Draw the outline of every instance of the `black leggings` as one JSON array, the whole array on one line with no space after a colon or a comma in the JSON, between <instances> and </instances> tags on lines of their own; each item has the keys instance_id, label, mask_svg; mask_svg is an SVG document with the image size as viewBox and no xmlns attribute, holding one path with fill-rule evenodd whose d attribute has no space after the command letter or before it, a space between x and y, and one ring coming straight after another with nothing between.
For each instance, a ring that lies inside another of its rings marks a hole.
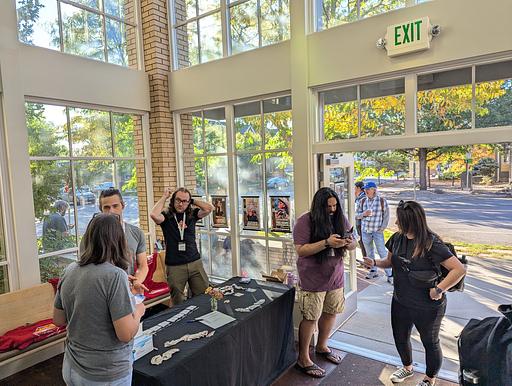
<instances>
[{"instance_id":1,"label":"black leggings","mask_svg":"<svg viewBox=\"0 0 512 386\"><path fill-rule=\"evenodd\" d=\"M442 306L435 309L423 309L408 307L401 304L393 298L391 308L391 317L392 327L395 344L404 366L408 366L412 364L411 330L414 325L418 331L426 353L426 375L431 378L436 377L441 367L442 361L442 352L439 339L439 333L442 319L445 313L446 307L446 301Z\"/></svg>"}]
</instances>

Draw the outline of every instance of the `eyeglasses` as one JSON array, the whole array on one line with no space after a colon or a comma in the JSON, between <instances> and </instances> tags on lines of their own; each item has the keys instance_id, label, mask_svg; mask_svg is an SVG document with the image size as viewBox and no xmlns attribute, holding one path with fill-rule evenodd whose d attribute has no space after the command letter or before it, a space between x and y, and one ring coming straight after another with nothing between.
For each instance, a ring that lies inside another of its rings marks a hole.
<instances>
[{"instance_id":1,"label":"eyeglasses","mask_svg":"<svg viewBox=\"0 0 512 386\"><path fill-rule=\"evenodd\" d=\"M178 204L186 204L190 203L190 200L182 200L178 198L175 198L175 203Z\"/></svg>"},{"instance_id":2,"label":"eyeglasses","mask_svg":"<svg viewBox=\"0 0 512 386\"><path fill-rule=\"evenodd\" d=\"M397 207L401 209L408 209L406 208L410 207L410 204L411 202L409 201L400 200Z\"/></svg>"},{"instance_id":3,"label":"eyeglasses","mask_svg":"<svg viewBox=\"0 0 512 386\"><path fill-rule=\"evenodd\" d=\"M121 220L121 216L119 214L115 213L108 213L96 212L98 213L94 213L92 218L94 218L101 214L114 216L119 222Z\"/></svg>"}]
</instances>

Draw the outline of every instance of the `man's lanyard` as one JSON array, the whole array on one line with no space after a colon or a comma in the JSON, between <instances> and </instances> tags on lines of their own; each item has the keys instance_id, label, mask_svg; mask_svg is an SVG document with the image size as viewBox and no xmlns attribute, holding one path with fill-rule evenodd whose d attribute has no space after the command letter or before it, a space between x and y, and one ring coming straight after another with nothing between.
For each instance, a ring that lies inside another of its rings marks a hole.
<instances>
[{"instance_id":1,"label":"man's lanyard","mask_svg":"<svg viewBox=\"0 0 512 386\"><path fill-rule=\"evenodd\" d=\"M183 241L184 239L184 235L186 220L186 215L184 212L183 215L182 226L179 225L176 214L174 214L174 217L177 224L178 229L180 236L180 241Z\"/></svg>"}]
</instances>

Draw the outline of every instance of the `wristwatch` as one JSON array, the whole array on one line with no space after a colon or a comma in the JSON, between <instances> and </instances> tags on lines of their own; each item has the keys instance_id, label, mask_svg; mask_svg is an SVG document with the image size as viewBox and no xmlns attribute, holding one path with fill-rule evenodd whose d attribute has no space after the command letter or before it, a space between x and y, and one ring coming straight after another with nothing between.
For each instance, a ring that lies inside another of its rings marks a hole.
<instances>
[{"instance_id":1,"label":"wristwatch","mask_svg":"<svg viewBox=\"0 0 512 386\"><path fill-rule=\"evenodd\" d=\"M443 290L437 286L434 288L437 294L439 294L439 295L444 293L444 290Z\"/></svg>"}]
</instances>

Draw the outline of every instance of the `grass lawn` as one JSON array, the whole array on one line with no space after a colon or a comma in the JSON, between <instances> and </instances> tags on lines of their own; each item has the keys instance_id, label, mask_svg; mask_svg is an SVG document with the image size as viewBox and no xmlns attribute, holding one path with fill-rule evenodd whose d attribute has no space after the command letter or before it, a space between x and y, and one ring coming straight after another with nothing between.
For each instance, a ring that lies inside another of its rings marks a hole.
<instances>
[{"instance_id":1,"label":"grass lawn","mask_svg":"<svg viewBox=\"0 0 512 386\"><path fill-rule=\"evenodd\" d=\"M463 254L467 255L467 256L484 258L488 257L512 260L512 246L483 244L469 243L452 240L444 240L450 242L454 245L459 256ZM388 229L386 229L384 233L385 240L387 241L394 232Z\"/></svg>"}]
</instances>

